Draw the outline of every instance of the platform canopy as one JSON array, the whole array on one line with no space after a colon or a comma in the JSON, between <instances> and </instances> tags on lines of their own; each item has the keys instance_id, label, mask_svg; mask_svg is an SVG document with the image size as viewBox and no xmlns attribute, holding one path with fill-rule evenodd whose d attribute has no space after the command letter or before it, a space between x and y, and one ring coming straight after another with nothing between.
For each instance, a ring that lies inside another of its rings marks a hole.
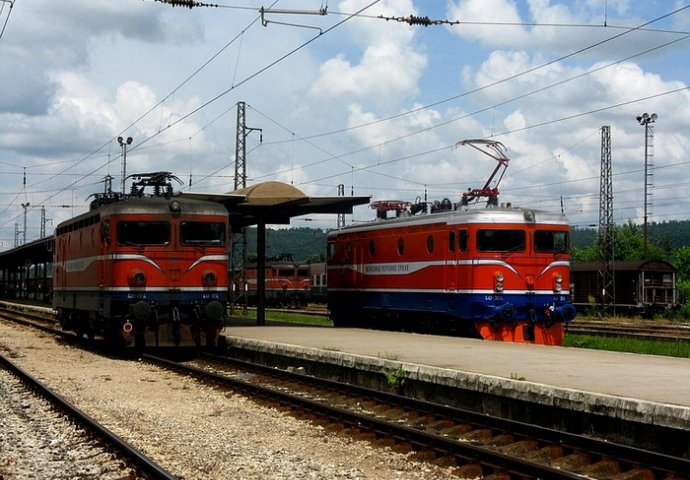
<instances>
[{"instance_id":1,"label":"platform canopy","mask_svg":"<svg viewBox=\"0 0 690 480\"><path fill-rule=\"evenodd\" d=\"M296 187L278 181L269 181L223 194L210 194L182 193L182 197L202 199L222 203L227 209L230 215L229 223L234 232L238 232L242 227L257 225L257 325L265 325L265 269L266 225L273 224L289 224L292 217L316 213L335 214L351 214L354 206L369 203L370 196L309 197Z\"/></svg>"},{"instance_id":2,"label":"platform canopy","mask_svg":"<svg viewBox=\"0 0 690 480\"><path fill-rule=\"evenodd\" d=\"M230 213L230 224L233 229L260 224L289 224L291 218L304 215L321 213L330 214L351 214L354 206L370 203L370 196L361 196L309 197L300 190L292 185L275 181L268 181L223 194L187 193L182 193L182 197L209 200L224 204Z\"/></svg>"}]
</instances>

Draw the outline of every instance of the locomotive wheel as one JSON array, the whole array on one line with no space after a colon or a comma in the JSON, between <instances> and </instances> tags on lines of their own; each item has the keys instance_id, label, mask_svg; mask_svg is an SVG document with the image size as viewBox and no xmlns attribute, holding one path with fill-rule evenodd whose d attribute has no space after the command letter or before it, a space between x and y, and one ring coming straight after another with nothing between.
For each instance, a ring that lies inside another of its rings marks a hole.
<instances>
[{"instance_id":1,"label":"locomotive wheel","mask_svg":"<svg viewBox=\"0 0 690 480\"><path fill-rule=\"evenodd\" d=\"M143 332L134 335L134 344L136 349L144 349L146 346L146 341L145 336Z\"/></svg>"},{"instance_id":2,"label":"locomotive wheel","mask_svg":"<svg viewBox=\"0 0 690 480\"><path fill-rule=\"evenodd\" d=\"M88 340L92 342L95 339L96 331L95 319L90 319L88 323L88 325L86 333Z\"/></svg>"}]
</instances>

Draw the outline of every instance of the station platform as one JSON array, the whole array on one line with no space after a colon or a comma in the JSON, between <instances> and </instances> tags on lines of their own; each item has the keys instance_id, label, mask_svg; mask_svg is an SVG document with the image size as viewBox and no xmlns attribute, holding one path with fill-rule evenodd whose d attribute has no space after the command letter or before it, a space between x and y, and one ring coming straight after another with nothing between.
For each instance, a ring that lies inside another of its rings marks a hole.
<instances>
[{"instance_id":1,"label":"station platform","mask_svg":"<svg viewBox=\"0 0 690 480\"><path fill-rule=\"evenodd\" d=\"M485 413L572 431L578 430L624 443L646 443L670 454L690 457L690 359L684 359L573 348L485 341L474 339L361 329L293 326L248 326L231 323L224 333L231 355L269 359L272 363L281 358L284 365L302 366L308 374L344 379L375 388L386 388L385 372L404 372L406 383L399 393Z\"/></svg>"}]
</instances>

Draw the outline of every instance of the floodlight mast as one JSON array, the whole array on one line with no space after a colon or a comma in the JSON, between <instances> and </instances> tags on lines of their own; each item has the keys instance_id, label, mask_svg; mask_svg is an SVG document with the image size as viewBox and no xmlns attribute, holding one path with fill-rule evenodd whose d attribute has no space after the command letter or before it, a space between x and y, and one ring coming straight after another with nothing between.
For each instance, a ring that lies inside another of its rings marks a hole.
<instances>
[{"instance_id":1,"label":"floodlight mast","mask_svg":"<svg viewBox=\"0 0 690 480\"><path fill-rule=\"evenodd\" d=\"M658 117L656 113L649 114L644 113L635 117L639 124L645 127L644 163L644 202L643 235L643 253L646 260L648 252L648 208L650 192L650 184L652 173L650 173L651 167L651 160L653 148L654 124Z\"/></svg>"},{"instance_id":2,"label":"floodlight mast","mask_svg":"<svg viewBox=\"0 0 690 480\"><path fill-rule=\"evenodd\" d=\"M499 192L498 187L508 166L509 159L506 153L506 147L501 143L497 141L481 139L470 139L457 142L455 146L467 145L496 160L498 163L482 188L476 189L470 189L462 194L462 204L467 205L481 197L487 197L487 206L493 206L497 205ZM500 175L496 181L495 187L491 188L490 187L500 170Z\"/></svg>"}]
</instances>

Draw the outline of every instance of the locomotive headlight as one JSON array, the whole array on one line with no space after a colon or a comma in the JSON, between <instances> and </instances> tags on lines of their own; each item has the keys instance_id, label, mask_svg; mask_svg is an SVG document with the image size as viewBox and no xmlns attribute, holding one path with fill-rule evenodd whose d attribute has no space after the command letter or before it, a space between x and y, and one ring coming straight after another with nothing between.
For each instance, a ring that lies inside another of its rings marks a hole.
<instances>
[{"instance_id":1,"label":"locomotive headlight","mask_svg":"<svg viewBox=\"0 0 690 480\"><path fill-rule=\"evenodd\" d=\"M215 272L208 270L210 271L205 271L202 277L202 283L206 286L211 286L215 285L217 278Z\"/></svg>"},{"instance_id":2,"label":"locomotive headlight","mask_svg":"<svg viewBox=\"0 0 690 480\"><path fill-rule=\"evenodd\" d=\"M496 274L495 279L496 279L495 286L495 290L501 292L504 288L503 284L504 278L503 274L500 272Z\"/></svg>"},{"instance_id":3,"label":"locomotive headlight","mask_svg":"<svg viewBox=\"0 0 690 480\"><path fill-rule=\"evenodd\" d=\"M181 210L181 204L179 201L175 200L169 204L169 208L172 214L176 215L180 214Z\"/></svg>"},{"instance_id":4,"label":"locomotive headlight","mask_svg":"<svg viewBox=\"0 0 690 480\"><path fill-rule=\"evenodd\" d=\"M558 292L560 292L562 289L562 281L563 279L561 275L560 274L556 274L554 277L554 290Z\"/></svg>"},{"instance_id":5,"label":"locomotive headlight","mask_svg":"<svg viewBox=\"0 0 690 480\"><path fill-rule=\"evenodd\" d=\"M142 270L136 269L130 272L129 278L129 282L131 286L136 287L143 287L146 283L146 275Z\"/></svg>"}]
</instances>

